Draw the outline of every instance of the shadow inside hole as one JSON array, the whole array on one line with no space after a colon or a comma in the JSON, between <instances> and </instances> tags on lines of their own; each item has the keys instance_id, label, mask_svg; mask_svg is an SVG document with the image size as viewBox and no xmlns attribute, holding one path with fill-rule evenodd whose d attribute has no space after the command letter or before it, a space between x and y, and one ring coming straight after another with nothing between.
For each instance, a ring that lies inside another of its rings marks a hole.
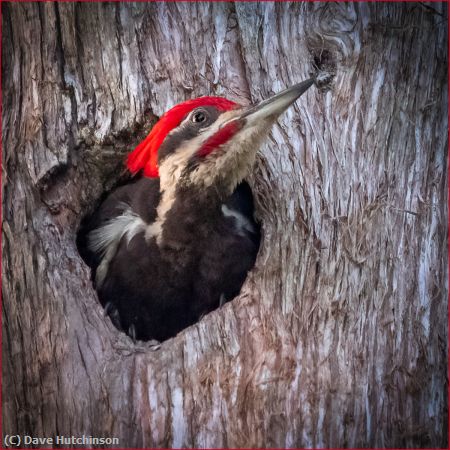
<instances>
[{"instance_id":1,"label":"shadow inside hole","mask_svg":"<svg viewBox=\"0 0 450 450\"><path fill-rule=\"evenodd\" d=\"M145 237L145 228L130 239L121 233L115 252L120 251L120 261L114 261L107 270L105 279L100 283L97 274L109 249L100 253L92 249L92 234L101 227L111 225L118 215L123 214L123 203L120 192L128 191L127 200L133 195L149 199L155 212L159 202L159 180L140 177L120 179L113 189L103 194L92 211L83 218L76 239L78 251L91 270L91 280L97 292L99 300L115 327L129 336L135 341L163 341L170 338L237 296L249 272L254 266L261 239L261 226L254 219L254 208L253 195L247 182L241 183L231 197L224 202L230 208L223 213L219 229L224 232L223 242L217 241L217 233L211 241L211 249L208 242L193 241L193 245L206 252L217 251L217 257L212 260L210 268L197 262L188 265L185 273L178 269L170 277L171 265L162 259L160 249L154 237L149 239ZM111 208L105 216L101 209L116 197L118 209ZM226 222L230 226L244 227L230 237L222 222ZM196 211L193 205L193 214L200 214L201 220L192 218L194 224L209 220L203 210ZM241 273L233 273L233 265L241 267L246 257L248 261ZM197 233L196 229L180 230L180 239L185 239L184 233ZM234 260L230 266L230 259L220 267L221 258L227 260L232 253ZM144 226L149 227L155 221L146 216ZM182 249L179 256L180 261L185 257L186 250ZM218 286L226 286L224 293L219 289L213 290ZM191 221L180 220L184 227ZM198 280L203 277L208 279L203 284ZM129 248L128 260L123 257ZM251 224L252 230L250 234L246 230ZM231 283L220 282L229 278ZM199 262L203 255L198 253ZM159 272L150 268L160 268Z\"/></svg>"},{"instance_id":2,"label":"shadow inside hole","mask_svg":"<svg viewBox=\"0 0 450 450\"><path fill-rule=\"evenodd\" d=\"M97 258L94 257L91 251L89 251L88 244L88 235L94 226L93 221L96 212L108 197L116 190L121 187L132 183L134 178L131 175L122 173L116 181L112 183L112 188L105 190L101 195L94 203L94 204L85 214L81 221L77 232L76 241L77 250L85 263L91 268L91 280L94 284L95 288L95 269Z\"/></svg>"}]
</instances>

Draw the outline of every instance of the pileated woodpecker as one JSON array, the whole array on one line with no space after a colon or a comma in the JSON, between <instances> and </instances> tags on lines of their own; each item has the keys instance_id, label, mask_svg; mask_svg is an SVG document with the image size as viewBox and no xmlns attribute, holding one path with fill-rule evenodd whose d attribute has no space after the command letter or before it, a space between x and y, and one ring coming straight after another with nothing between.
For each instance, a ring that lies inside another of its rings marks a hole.
<instances>
[{"instance_id":1,"label":"pileated woodpecker","mask_svg":"<svg viewBox=\"0 0 450 450\"><path fill-rule=\"evenodd\" d=\"M308 89L315 82L311 79L292 87L255 106L245 107L221 97L201 97L177 105L164 114L144 141L128 156L127 165L132 174L142 174L138 179L113 191L89 220L83 231L86 237L85 258L91 266L100 301L116 326L134 339L163 341L197 321L203 315L235 297L239 292L249 270L253 267L259 246L260 230L253 216L253 200L251 191L244 179L251 171L259 146L277 117Z\"/></svg>"}]
</instances>

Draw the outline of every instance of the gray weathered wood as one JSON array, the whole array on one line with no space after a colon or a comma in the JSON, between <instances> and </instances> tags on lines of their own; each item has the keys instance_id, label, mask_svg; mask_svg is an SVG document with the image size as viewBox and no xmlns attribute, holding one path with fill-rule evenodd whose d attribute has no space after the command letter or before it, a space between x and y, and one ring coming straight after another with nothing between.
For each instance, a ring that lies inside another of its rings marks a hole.
<instances>
[{"instance_id":1,"label":"gray weathered wood","mask_svg":"<svg viewBox=\"0 0 450 450\"><path fill-rule=\"evenodd\" d=\"M3 21L3 244L3 434L120 437L120 446L208 447L447 446L447 8L445 4L327 3L125 3L2 3ZM158 116L177 102L201 95L223 95L243 103L259 100L309 76L314 64L326 59L337 65L332 90L311 89L281 118L263 147L251 180L263 226L263 241L257 262L239 298L166 343L156 352L132 343L105 319L74 241L79 222L122 173L124 155L142 139Z\"/></svg>"}]
</instances>

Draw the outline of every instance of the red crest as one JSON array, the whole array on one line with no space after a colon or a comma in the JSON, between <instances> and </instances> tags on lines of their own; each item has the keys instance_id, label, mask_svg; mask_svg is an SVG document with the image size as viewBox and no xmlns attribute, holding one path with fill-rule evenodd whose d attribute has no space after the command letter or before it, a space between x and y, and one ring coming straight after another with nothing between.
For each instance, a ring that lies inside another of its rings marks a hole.
<instances>
[{"instance_id":1,"label":"red crest","mask_svg":"<svg viewBox=\"0 0 450 450\"><path fill-rule=\"evenodd\" d=\"M155 125L147 137L128 155L127 162L127 167L133 174L143 169L146 177L158 177L158 150L169 132L178 126L193 109L202 106L212 106L222 111L226 111L234 109L240 105L224 98L218 97L201 97L196 99L186 101L175 106L164 114L161 118Z\"/></svg>"}]
</instances>

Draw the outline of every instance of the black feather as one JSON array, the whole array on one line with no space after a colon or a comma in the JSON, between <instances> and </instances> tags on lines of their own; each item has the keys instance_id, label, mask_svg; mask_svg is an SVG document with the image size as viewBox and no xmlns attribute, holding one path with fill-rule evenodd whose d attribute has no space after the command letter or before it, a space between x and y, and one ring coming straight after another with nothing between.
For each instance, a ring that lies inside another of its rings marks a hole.
<instances>
[{"instance_id":1,"label":"black feather","mask_svg":"<svg viewBox=\"0 0 450 450\"><path fill-rule=\"evenodd\" d=\"M246 182L242 182L228 199L220 199L213 189L200 192L189 189L178 189L175 202L167 214L163 229L163 240L158 247L155 238L146 239L144 231L138 232L129 243L122 237L115 256L111 262L104 283L97 290L102 305L112 304L117 312L122 330L133 330L134 337L140 340L154 339L162 341L175 335L184 328L196 322L203 315L217 308L223 300L229 301L238 294L249 270L254 266L260 240L260 228L253 218L253 200L251 190ZM119 188L107 197L95 214L85 221L78 240L82 256L92 269L94 276L102 257L88 249L86 236L93 230L122 213L125 203L149 225L156 219L156 208L160 200L159 179L142 178L137 181ZM224 217L221 208L223 204L244 216L252 226L252 230L238 230L235 217Z\"/></svg>"}]
</instances>

